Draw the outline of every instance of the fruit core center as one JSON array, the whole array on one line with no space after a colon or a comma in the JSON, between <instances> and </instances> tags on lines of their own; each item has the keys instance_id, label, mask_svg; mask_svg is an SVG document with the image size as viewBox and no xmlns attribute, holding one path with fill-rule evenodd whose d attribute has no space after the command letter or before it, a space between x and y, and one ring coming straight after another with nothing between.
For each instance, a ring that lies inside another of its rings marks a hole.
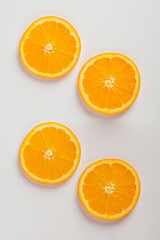
<instances>
[{"instance_id":1,"label":"fruit core center","mask_svg":"<svg viewBox=\"0 0 160 240\"><path fill-rule=\"evenodd\" d=\"M105 86L109 88L112 88L114 85L115 79L112 77L108 78L105 80Z\"/></svg>"},{"instance_id":2,"label":"fruit core center","mask_svg":"<svg viewBox=\"0 0 160 240\"><path fill-rule=\"evenodd\" d=\"M111 184L106 185L105 188L105 192L109 194L112 194L114 192L115 184L109 183Z\"/></svg>"},{"instance_id":3,"label":"fruit core center","mask_svg":"<svg viewBox=\"0 0 160 240\"><path fill-rule=\"evenodd\" d=\"M53 52L54 51L54 47L53 44L50 43L45 46L45 51L49 53Z\"/></svg>"},{"instance_id":4,"label":"fruit core center","mask_svg":"<svg viewBox=\"0 0 160 240\"><path fill-rule=\"evenodd\" d=\"M44 157L45 155L45 157L50 159L54 157L54 154L52 150L47 150L45 153Z\"/></svg>"}]
</instances>

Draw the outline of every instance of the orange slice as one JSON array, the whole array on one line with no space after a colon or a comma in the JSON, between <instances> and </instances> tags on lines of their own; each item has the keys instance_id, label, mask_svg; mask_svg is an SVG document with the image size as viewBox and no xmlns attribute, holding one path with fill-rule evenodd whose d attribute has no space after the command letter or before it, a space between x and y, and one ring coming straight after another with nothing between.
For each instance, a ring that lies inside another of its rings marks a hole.
<instances>
[{"instance_id":1,"label":"orange slice","mask_svg":"<svg viewBox=\"0 0 160 240\"><path fill-rule=\"evenodd\" d=\"M64 181L70 177L75 171L79 163L80 159L81 152L80 145L76 137L70 129L65 126L58 123L51 122L49 123L44 123L39 125L32 129L30 133L26 137L21 145L19 155L20 161L22 168L27 175L35 181L47 184L55 184L60 183Z\"/></svg>"},{"instance_id":2,"label":"orange slice","mask_svg":"<svg viewBox=\"0 0 160 240\"><path fill-rule=\"evenodd\" d=\"M26 68L32 73L41 77L48 78L57 78L62 76L69 72L75 65L79 57L81 45L79 36L73 26L65 20L61 18L53 16L47 16L49 17L44 17L37 20L31 24L24 34L20 42L19 50L21 59Z\"/></svg>"},{"instance_id":3,"label":"orange slice","mask_svg":"<svg viewBox=\"0 0 160 240\"><path fill-rule=\"evenodd\" d=\"M81 96L86 104L92 109L101 113L108 114L112 114L119 113L127 109L135 100L138 94L140 86L140 77L138 69L134 63L127 57L121 54L117 53L105 53L96 56L90 59L82 68L80 72L79 77L78 85Z\"/></svg>"},{"instance_id":4,"label":"orange slice","mask_svg":"<svg viewBox=\"0 0 160 240\"><path fill-rule=\"evenodd\" d=\"M127 163L121 160L117 159L105 159L96 162L87 167L80 177L78 188L79 197L84 207L89 213L98 218L106 220L114 220L119 219L127 215L135 206L138 200L140 192L140 181L138 176L135 170Z\"/></svg>"}]
</instances>

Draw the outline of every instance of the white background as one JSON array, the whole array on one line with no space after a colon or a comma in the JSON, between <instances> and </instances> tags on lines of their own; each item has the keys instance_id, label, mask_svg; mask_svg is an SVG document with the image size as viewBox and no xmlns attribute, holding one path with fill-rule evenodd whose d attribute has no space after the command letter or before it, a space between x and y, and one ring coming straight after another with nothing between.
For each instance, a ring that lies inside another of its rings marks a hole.
<instances>
[{"instance_id":1,"label":"white background","mask_svg":"<svg viewBox=\"0 0 160 240\"><path fill-rule=\"evenodd\" d=\"M119 239L128 240L160 240L160 222L159 218L160 210L160 161L159 157L160 115L160 27L159 0L77 0L6 0L1 2L0 13L0 103L1 122L0 127L0 209L0 239L7 240L93 240L115 240ZM99 159L117 157L127 161L136 169L140 177L142 187L139 202L131 214L119 221L107 222L97 219L86 213L79 201L77 193L77 184L82 171L90 164ZM111 116L101 115L89 109L80 98L77 87L78 74L85 61L99 53L114 51L122 53L130 57L138 66L141 76L141 88L138 98L131 108L122 114ZM82 46L80 58L74 69L63 78L49 82L43 81L27 72L21 64L18 51L19 43L23 33L30 24L37 18L48 15L56 15L67 19L76 29L80 35ZM48 121L56 121L67 125L76 135L80 142L82 150L82 157L78 168L74 175L65 183L55 186L46 186L32 182L22 171L19 163L18 154L20 145L23 139L30 130L37 124Z\"/></svg>"}]
</instances>

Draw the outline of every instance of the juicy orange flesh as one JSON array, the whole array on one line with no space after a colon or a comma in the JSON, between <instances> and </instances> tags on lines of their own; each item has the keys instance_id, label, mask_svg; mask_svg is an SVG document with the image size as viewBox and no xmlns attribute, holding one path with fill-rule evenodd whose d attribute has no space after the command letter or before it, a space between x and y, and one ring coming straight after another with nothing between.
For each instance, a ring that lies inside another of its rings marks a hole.
<instances>
[{"instance_id":1,"label":"juicy orange flesh","mask_svg":"<svg viewBox=\"0 0 160 240\"><path fill-rule=\"evenodd\" d=\"M76 156L76 148L74 143L70 139L70 138L63 130L52 127L48 127L36 132L30 139L29 144L25 147L23 155L25 161L25 165L29 171L38 177L44 179L54 180L60 178L64 175L68 173L71 168L73 167ZM48 152L52 154L47 155Z\"/></svg>"},{"instance_id":2,"label":"juicy orange flesh","mask_svg":"<svg viewBox=\"0 0 160 240\"><path fill-rule=\"evenodd\" d=\"M127 103L132 98L135 88L136 83L135 72L130 64L129 65L126 61L119 57L105 58L105 57L95 61L93 64L88 67L84 74L83 83L84 91L88 96L91 103L101 108L105 108L112 109L118 108Z\"/></svg>"},{"instance_id":3,"label":"juicy orange flesh","mask_svg":"<svg viewBox=\"0 0 160 240\"><path fill-rule=\"evenodd\" d=\"M125 210L132 204L136 191L135 178L132 173L132 172L122 165L118 163L114 163L111 165L107 164L103 164L96 167L91 171L87 175L84 180L83 189L84 197L88 202L91 209L101 214L105 214L112 215L118 214ZM111 186L113 185L113 192L107 192L106 187Z\"/></svg>"},{"instance_id":4,"label":"juicy orange flesh","mask_svg":"<svg viewBox=\"0 0 160 240\"><path fill-rule=\"evenodd\" d=\"M26 61L34 69L43 73L54 74L60 72L69 66L73 60L76 49L76 41L70 33L69 29L66 28L63 24L52 21L47 21L38 25L30 32L29 38L25 40L24 45L24 49L23 49Z\"/></svg>"}]
</instances>

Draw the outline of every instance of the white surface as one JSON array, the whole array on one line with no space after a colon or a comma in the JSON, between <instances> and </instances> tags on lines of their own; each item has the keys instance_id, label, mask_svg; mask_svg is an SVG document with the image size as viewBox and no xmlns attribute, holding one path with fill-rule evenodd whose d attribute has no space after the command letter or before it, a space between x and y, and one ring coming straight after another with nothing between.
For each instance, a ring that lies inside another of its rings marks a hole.
<instances>
[{"instance_id":1,"label":"white surface","mask_svg":"<svg viewBox=\"0 0 160 240\"><path fill-rule=\"evenodd\" d=\"M78 0L16 0L12 1L7 0L1 2L0 27L1 36L0 53L0 104L1 114L0 137L1 142L0 161L0 186L1 192L0 203L0 239L9 240L83 240L111 239L135 240L160 240L160 223L159 219L160 207L160 178L159 141L160 129L159 125L160 121L160 74L159 67L160 55L159 0L136 0L132 1L124 0ZM78 73L85 61L97 53L116 51L127 55L138 65L141 76L141 89L137 100L131 108L122 114L110 117L95 113L85 106L79 96L77 86ZM86 213L80 205L77 194L77 185L81 172L91 163L100 158L118 157L127 161L138 171L142 186L139 202L131 214L122 220L113 222L100 221ZM26 28L37 18L48 15L56 15L64 18L71 22L78 32L82 43L82 49L79 61L73 70L63 78L50 82L44 82L25 71L20 62L18 51L19 41ZM49 187L34 183L22 173L19 163L18 156L19 147L26 134L36 125L48 121L56 121L64 124L71 128L78 138L82 149L82 155L79 167L73 176L63 184L53 187Z\"/></svg>"}]
</instances>

